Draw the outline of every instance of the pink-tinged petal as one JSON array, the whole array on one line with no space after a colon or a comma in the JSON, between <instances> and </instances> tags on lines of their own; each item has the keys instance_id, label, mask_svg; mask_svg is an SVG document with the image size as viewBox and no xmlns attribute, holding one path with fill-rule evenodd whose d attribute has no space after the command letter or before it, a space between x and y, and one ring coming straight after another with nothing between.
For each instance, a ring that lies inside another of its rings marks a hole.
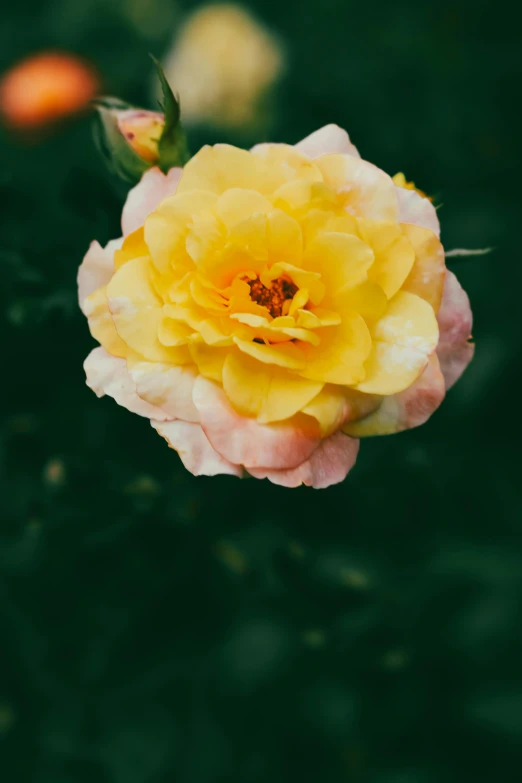
<instances>
[{"instance_id":1,"label":"pink-tinged petal","mask_svg":"<svg viewBox=\"0 0 522 783\"><path fill-rule=\"evenodd\" d=\"M193 366L176 366L153 362L141 362L129 363L129 372L136 386L137 392L142 399L165 412L167 419L178 419L188 422L199 422L199 415L192 399L193 386L198 373L197 369Z\"/></svg>"},{"instance_id":2,"label":"pink-tinged petal","mask_svg":"<svg viewBox=\"0 0 522 783\"><path fill-rule=\"evenodd\" d=\"M295 147L301 152L313 159L325 154L331 154L335 153L348 154L356 157L360 157L359 153L356 147L352 144L346 131L335 124L329 124L317 130L296 144Z\"/></svg>"},{"instance_id":3,"label":"pink-tinged petal","mask_svg":"<svg viewBox=\"0 0 522 783\"><path fill-rule=\"evenodd\" d=\"M122 247L123 237L109 241L107 245L103 247L96 241L92 242L79 268L77 277L79 304L81 309L85 314L84 303L85 299L91 294L108 283L114 271L114 252Z\"/></svg>"},{"instance_id":4,"label":"pink-tinged petal","mask_svg":"<svg viewBox=\"0 0 522 783\"><path fill-rule=\"evenodd\" d=\"M201 425L211 444L224 458L235 464L241 464L248 468L263 468L280 469L295 468L308 458L321 440L309 417L302 417L304 423L259 424L255 419L242 416L233 409L222 388L199 375L194 385L193 399L200 416Z\"/></svg>"},{"instance_id":5,"label":"pink-tinged petal","mask_svg":"<svg viewBox=\"0 0 522 783\"><path fill-rule=\"evenodd\" d=\"M242 467L230 463L216 452L212 447L199 424L180 421L165 422L151 421L152 425L167 442L170 447L177 451L185 467L196 476L210 476L225 474L241 477L243 473Z\"/></svg>"},{"instance_id":6,"label":"pink-tinged petal","mask_svg":"<svg viewBox=\"0 0 522 783\"><path fill-rule=\"evenodd\" d=\"M162 410L144 400L137 394L136 385L127 369L126 360L112 356L99 346L91 351L84 363L87 385L100 397L107 395L111 397L120 405L132 412L144 417L163 420L168 418L167 414Z\"/></svg>"},{"instance_id":7,"label":"pink-tinged petal","mask_svg":"<svg viewBox=\"0 0 522 783\"><path fill-rule=\"evenodd\" d=\"M410 223L425 228L429 229L438 237L440 237L440 225L436 210L431 201L426 197L421 196L417 191L400 187L396 187L399 206L399 221L402 223Z\"/></svg>"},{"instance_id":8,"label":"pink-tinged petal","mask_svg":"<svg viewBox=\"0 0 522 783\"><path fill-rule=\"evenodd\" d=\"M165 175L158 167L154 167L145 172L139 183L129 191L122 213L122 229L124 236L133 232L143 225L147 216L154 211L161 201L175 194L182 172L182 168L173 168Z\"/></svg>"},{"instance_id":9,"label":"pink-tinged petal","mask_svg":"<svg viewBox=\"0 0 522 783\"><path fill-rule=\"evenodd\" d=\"M472 359L474 351L474 345L467 341L471 338L472 324L472 314L468 296L459 283L454 273L447 271L441 306L437 316L440 333L437 354L448 390L460 377Z\"/></svg>"},{"instance_id":10,"label":"pink-tinged petal","mask_svg":"<svg viewBox=\"0 0 522 783\"><path fill-rule=\"evenodd\" d=\"M343 426L343 431L354 437L365 437L392 434L424 424L441 404L445 395L445 383L436 354L432 354L426 368L421 375L411 386L400 393L383 397L380 406L366 417L358 421L349 422Z\"/></svg>"},{"instance_id":11,"label":"pink-tinged petal","mask_svg":"<svg viewBox=\"0 0 522 783\"><path fill-rule=\"evenodd\" d=\"M359 448L359 440L350 437L338 431L322 441L309 458L295 469L287 470L249 469L249 473L257 479L268 478L272 483L290 488L294 488L303 484L317 489L321 489L343 481L348 473L355 464Z\"/></svg>"}]
</instances>

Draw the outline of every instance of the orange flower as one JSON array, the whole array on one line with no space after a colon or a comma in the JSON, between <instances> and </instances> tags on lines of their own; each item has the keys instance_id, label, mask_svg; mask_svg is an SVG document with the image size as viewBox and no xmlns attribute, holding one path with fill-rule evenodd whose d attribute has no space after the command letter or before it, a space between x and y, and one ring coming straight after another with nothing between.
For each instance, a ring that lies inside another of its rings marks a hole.
<instances>
[{"instance_id":1,"label":"orange flower","mask_svg":"<svg viewBox=\"0 0 522 783\"><path fill-rule=\"evenodd\" d=\"M6 124L14 128L34 129L48 124L60 118L76 113L84 108L98 91L99 81L92 67L73 55L57 52L48 52L29 57L9 70L0 80L0 110Z\"/></svg>"}]
</instances>

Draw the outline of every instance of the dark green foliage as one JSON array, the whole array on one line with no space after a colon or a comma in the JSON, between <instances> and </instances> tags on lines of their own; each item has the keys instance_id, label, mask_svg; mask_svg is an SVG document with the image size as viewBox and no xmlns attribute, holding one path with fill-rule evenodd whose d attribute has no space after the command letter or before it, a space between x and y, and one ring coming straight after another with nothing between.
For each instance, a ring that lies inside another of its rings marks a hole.
<instances>
[{"instance_id":1,"label":"dark green foliage","mask_svg":"<svg viewBox=\"0 0 522 783\"><path fill-rule=\"evenodd\" d=\"M392 173L400 169L445 205L440 211L446 248L496 246L493 254L454 263L475 310L476 360L432 420L417 431L363 443L358 464L343 485L324 491L280 489L265 482L192 478L146 422L85 388L82 363L93 343L76 303L75 281L78 264L93 237L103 243L118 235L123 194L116 194L91 139L90 118L78 119L30 146L3 134L0 151L0 237L2 361L0 584L0 779L6 783L482 783L519 783L522 758L522 508L520 487L521 203L522 173L516 84L520 84L520 22L503 2L460 0L348 3L341 0L257 2L252 5L287 41L290 62L278 95L278 115L270 138L294 142L327 121L346 126L363 155ZM23 0L5 7L0 32L0 70L38 47L65 47L91 57L106 77L105 91L133 104L153 107L149 53L165 51L175 15L171 0L148 2L149 16L137 13L138 2L87 0ZM188 134L191 150L218 139L246 145L261 140L197 129ZM150 15L166 15L155 26Z\"/></svg>"}]
</instances>

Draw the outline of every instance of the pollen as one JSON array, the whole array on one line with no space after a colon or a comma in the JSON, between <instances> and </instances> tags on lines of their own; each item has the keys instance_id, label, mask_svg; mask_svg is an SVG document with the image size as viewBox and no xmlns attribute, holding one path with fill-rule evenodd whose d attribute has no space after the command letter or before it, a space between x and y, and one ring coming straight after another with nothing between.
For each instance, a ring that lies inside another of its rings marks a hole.
<instances>
[{"instance_id":1,"label":"pollen","mask_svg":"<svg viewBox=\"0 0 522 783\"><path fill-rule=\"evenodd\" d=\"M251 300L262 306L266 307L273 319L282 315L284 302L292 299L299 289L291 280L284 278L278 278L271 282L270 287L266 287L258 277L256 279L249 282Z\"/></svg>"}]
</instances>

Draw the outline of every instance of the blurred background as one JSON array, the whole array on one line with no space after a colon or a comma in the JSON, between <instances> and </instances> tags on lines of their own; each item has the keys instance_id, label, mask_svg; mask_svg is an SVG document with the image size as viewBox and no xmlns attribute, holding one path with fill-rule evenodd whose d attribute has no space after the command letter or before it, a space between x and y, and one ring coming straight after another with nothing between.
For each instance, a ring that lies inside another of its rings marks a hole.
<instances>
[{"instance_id":1,"label":"blurred background","mask_svg":"<svg viewBox=\"0 0 522 783\"><path fill-rule=\"evenodd\" d=\"M522 758L522 518L519 421L522 267L520 261L521 160L518 88L522 77L520 21L513 6L491 0L438 1L256 0L226 9L182 0L22 0L2 7L0 33L0 194L0 311L2 343L0 590L0 777L4 783L466 783L519 781ZM393 437L365 441L356 467L342 485L323 491L282 489L265 482L193 478L147 423L105 398L99 401L84 384L83 361L93 343L76 302L75 273L90 241L117 237L124 192L115 187L93 145L87 103L97 90L145 107L156 106L150 51L161 59L181 99L191 150L216 139L246 146L261 140L296 141L327 122L346 127L363 156L392 174L400 170L443 205L439 211L446 248L495 246L494 254L453 263L475 309L476 359L427 426ZM51 50L81 59L44 58L13 72L22 61Z\"/></svg>"}]
</instances>

